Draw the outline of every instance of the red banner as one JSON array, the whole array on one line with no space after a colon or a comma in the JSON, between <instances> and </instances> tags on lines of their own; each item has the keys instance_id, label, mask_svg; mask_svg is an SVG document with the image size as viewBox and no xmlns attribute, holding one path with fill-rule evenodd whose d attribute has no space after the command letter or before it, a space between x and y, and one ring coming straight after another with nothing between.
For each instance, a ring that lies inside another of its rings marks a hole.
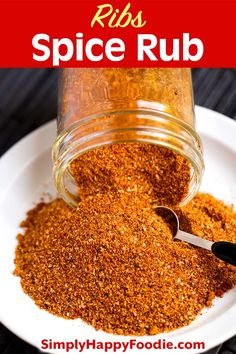
<instances>
[{"instance_id":1,"label":"red banner","mask_svg":"<svg viewBox=\"0 0 236 354\"><path fill-rule=\"evenodd\" d=\"M236 28L235 24L236 8L236 1L191 0L131 1L100 0L96 1L36 1L1 1L0 38L0 67L103 67L107 66L158 67L236 67Z\"/></svg>"}]
</instances>

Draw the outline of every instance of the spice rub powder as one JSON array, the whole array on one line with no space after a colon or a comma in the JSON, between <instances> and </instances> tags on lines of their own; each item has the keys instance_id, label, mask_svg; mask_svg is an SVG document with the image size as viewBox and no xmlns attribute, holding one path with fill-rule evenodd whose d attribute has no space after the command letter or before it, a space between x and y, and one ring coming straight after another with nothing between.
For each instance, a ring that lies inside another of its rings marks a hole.
<instances>
[{"instance_id":1,"label":"spice rub powder","mask_svg":"<svg viewBox=\"0 0 236 354\"><path fill-rule=\"evenodd\" d=\"M35 302L39 307L59 316L69 319L81 318L96 328L117 334L134 335L156 334L164 331L168 331L190 324L205 306L210 306L215 296L220 296L236 284L236 269L219 260L207 251L173 239L170 227L154 212L147 197L142 197L138 194L122 191L114 193L99 194L84 197L77 209L73 209L62 200L57 199L47 204L41 203L28 213L27 219L20 225L25 228L24 234L18 235L15 263L15 274L21 277L22 288ZM180 218L180 226L184 230L213 241L224 240L236 243L236 214L233 209L208 194L199 194L187 205L181 208L174 208Z\"/></svg>"},{"instance_id":2,"label":"spice rub powder","mask_svg":"<svg viewBox=\"0 0 236 354\"><path fill-rule=\"evenodd\" d=\"M118 144L113 144L92 150L78 157L72 161L70 168L71 173L75 180L78 187L78 193L81 199L89 195L112 193L123 191L131 193L130 199L133 193L145 194L151 201L156 200L161 205L177 205L188 195L191 177L191 171L189 162L184 157L165 147L161 147L157 145L140 143L122 143Z\"/></svg>"}]
</instances>

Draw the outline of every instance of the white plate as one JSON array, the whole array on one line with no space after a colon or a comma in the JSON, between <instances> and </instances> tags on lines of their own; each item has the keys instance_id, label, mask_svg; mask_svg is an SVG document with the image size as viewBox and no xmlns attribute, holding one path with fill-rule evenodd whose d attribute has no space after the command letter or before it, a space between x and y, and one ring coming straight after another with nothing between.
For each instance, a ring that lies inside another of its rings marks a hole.
<instances>
[{"instance_id":1,"label":"white plate","mask_svg":"<svg viewBox=\"0 0 236 354\"><path fill-rule=\"evenodd\" d=\"M24 294L20 286L20 279L12 274L14 267L14 254L16 243L16 235L20 230L18 226L20 221L25 217L25 213L34 203L38 201L43 192L52 192L53 188L51 180L51 145L54 139L56 129L55 122L50 122L25 138L8 151L0 160L0 228L1 232L0 247L0 321L20 337L41 349L41 339L53 339L54 341L95 339L99 341L128 341L127 337L110 335L101 331L97 331L80 320L67 320L56 317L38 308L28 296ZM212 111L197 106L196 111L198 128L204 145L206 168L201 190L207 191L227 202L236 203L236 123L224 116ZM224 297L215 301L213 307L208 310L204 310L202 315L190 325L173 332L156 336L137 338L139 340L153 342L161 338L175 342L188 342L205 341L205 350L209 349L236 334L236 288L223 295ZM146 350L133 350L126 353L142 353ZM65 351L45 350L51 353L64 353ZM197 353L202 351L195 349L186 351L190 353ZM88 352L104 352L100 350L87 351ZM148 350L149 354L157 350ZM80 351L76 350L69 353L77 353ZM175 353L184 351L174 350Z\"/></svg>"}]
</instances>

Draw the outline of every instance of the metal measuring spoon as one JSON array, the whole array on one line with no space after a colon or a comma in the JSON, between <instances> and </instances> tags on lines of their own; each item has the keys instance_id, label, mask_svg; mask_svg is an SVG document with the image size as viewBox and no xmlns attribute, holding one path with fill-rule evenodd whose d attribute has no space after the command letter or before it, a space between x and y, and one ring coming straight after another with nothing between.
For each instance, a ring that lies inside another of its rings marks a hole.
<instances>
[{"instance_id":1,"label":"metal measuring spoon","mask_svg":"<svg viewBox=\"0 0 236 354\"><path fill-rule=\"evenodd\" d=\"M216 257L232 265L236 266L236 244L228 242L222 241L216 242L212 242L184 231L180 230L179 225L179 219L176 213L171 209L167 207L161 206L155 206L154 211L164 219L171 225L174 238L211 251Z\"/></svg>"}]
</instances>

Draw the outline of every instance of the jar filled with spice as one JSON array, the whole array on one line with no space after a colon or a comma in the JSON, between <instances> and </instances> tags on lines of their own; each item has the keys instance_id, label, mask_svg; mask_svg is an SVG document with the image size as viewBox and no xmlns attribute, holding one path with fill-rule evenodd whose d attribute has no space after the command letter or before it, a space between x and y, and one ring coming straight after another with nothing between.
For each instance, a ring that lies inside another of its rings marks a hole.
<instances>
[{"instance_id":1,"label":"jar filled with spice","mask_svg":"<svg viewBox=\"0 0 236 354\"><path fill-rule=\"evenodd\" d=\"M204 167L201 142L195 128L195 122L190 69L172 68L71 68L62 70L59 86L58 136L53 147L54 175L55 184L60 196L71 205L76 206L83 197L89 195L124 191L138 193L148 196L151 201L156 201L160 204L173 205L181 205L186 203L192 198L199 188Z\"/></svg>"}]
</instances>

